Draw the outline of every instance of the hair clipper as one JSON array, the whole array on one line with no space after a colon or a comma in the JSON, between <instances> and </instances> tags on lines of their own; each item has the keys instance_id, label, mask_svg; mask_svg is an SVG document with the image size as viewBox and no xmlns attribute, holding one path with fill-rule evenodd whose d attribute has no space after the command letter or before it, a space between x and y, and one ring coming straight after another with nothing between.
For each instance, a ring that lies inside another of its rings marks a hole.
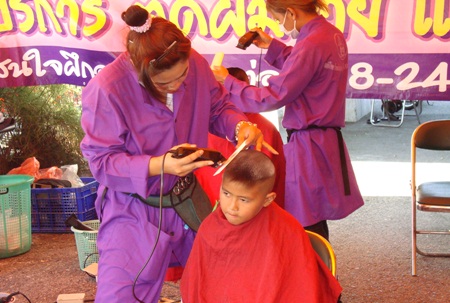
<instances>
[{"instance_id":1,"label":"hair clipper","mask_svg":"<svg viewBox=\"0 0 450 303\"><path fill-rule=\"evenodd\" d=\"M258 33L256 32L249 31L241 37L238 41L238 43L236 47L244 50L249 46L251 45L253 41L258 35Z\"/></svg>"},{"instance_id":2,"label":"hair clipper","mask_svg":"<svg viewBox=\"0 0 450 303\"><path fill-rule=\"evenodd\" d=\"M199 157L194 161L203 161L210 160L214 162L213 167L217 167L221 165L226 159L219 151L210 149L203 148L187 147L179 147L175 150L171 150L170 152L172 153L172 157L177 158L182 158L191 154L200 149L204 151L204 153Z\"/></svg>"}]
</instances>

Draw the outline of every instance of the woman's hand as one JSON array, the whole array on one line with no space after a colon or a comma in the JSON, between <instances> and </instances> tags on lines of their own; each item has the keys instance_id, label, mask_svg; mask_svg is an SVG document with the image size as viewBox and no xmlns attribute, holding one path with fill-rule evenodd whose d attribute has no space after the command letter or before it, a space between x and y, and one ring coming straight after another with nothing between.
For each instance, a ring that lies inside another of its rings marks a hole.
<instances>
[{"instance_id":1,"label":"woman's hand","mask_svg":"<svg viewBox=\"0 0 450 303\"><path fill-rule=\"evenodd\" d=\"M236 128L236 132L237 146L238 147L245 141L248 146L254 145L256 150L261 151L262 147L267 148L272 154L278 155L279 153L272 147L268 143L263 140L263 135L260 129L258 129L256 124L251 123L247 121L242 121L237 124Z\"/></svg>"},{"instance_id":2,"label":"woman's hand","mask_svg":"<svg viewBox=\"0 0 450 303\"><path fill-rule=\"evenodd\" d=\"M267 49L274 38L271 37L263 31L258 27L256 27L252 29L250 31L259 33L258 34L258 36L251 42L255 45L260 48ZM217 81L223 84L226 78L229 74L228 70L223 66L212 66L212 71Z\"/></svg>"},{"instance_id":3,"label":"woman's hand","mask_svg":"<svg viewBox=\"0 0 450 303\"><path fill-rule=\"evenodd\" d=\"M229 74L228 69L223 66L213 66L212 69L214 75L217 81L223 84L225 80L225 79Z\"/></svg>"},{"instance_id":4,"label":"woman's hand","mask_svg":"<svg viewBox=\"0 0 450 303\"><path fill-rule=\"evenodd\" d=\"M209 160L205 161L201 161L193 162L205 152L200 149L189 155L182 158L174 158L170 152L165 156L164 165L164 174L170 174L180 176L180 177L185 176L194 170L198 168L214 164L214 162ZM163 162L164 155L160 156L150 158L149 169L149 175L152 176L160 175ZM179 147L196 147L196 144L190 144L187 143L175 146L170 150L175 150Z\"/></svg>"},{"instance_id":5,"label":"woman's hand","mask_svg":"<svg viewBox=\"0 0 450 303\"><path fill-rule=\"evenodd\" d=\"M258 36L253 40L253 44L260 48L265 49L269 48L269 46L271 43L273 39L273 38L263 31L258 27L256 27L250 30L253 32L257 32L258 34Z\"/></svg>"}]
</instances>

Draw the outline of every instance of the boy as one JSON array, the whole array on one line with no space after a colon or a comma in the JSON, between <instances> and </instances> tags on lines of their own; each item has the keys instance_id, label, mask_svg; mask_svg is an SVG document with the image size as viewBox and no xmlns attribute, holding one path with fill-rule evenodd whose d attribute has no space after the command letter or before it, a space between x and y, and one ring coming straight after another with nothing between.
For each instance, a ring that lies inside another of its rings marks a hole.
<instances>
[{"instance_id":1,"label":"boy","mask_svg":"<svg viewBox=\"0 0 450 303\"><path fill-rule=\"evenodd\" d=\"M270 159L263 153L252 150L244 150L225 168L220 195L220 206L203 221L198 232L181 281L181 295L184 303L220 302L337 302L342 289L337 281L313 249L306 233L296 219L273 202L276 196L272 190L275 180L275 169Z\"/></svg>"}]
</instances>

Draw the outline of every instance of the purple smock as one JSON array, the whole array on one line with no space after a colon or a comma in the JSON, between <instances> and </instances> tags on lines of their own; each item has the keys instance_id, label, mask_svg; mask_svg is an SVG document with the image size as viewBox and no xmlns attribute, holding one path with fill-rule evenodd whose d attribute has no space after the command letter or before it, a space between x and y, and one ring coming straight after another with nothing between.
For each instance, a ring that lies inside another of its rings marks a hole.
<instances>
[{"instance_id":1,"label":"purple smock","mask_svg":"<svg viewBox=\"0 0 450 303\"><path fill-rule=\"evenodd\" d=\"M350 195L345 194L336 129L345 127L345 97L348 69L348 55L346 43L342 33L322 16L318 16L303 26L294 46L287 46L274 38L269 47L265 59L271 65L281 70L279 75L269 77L268 87L252 87L232 77L226 77L224 85L232 94L231 101L245 112L260 112L274 110L286 106L282 124L284 128L296 130L288 143L283 146L286 159L286 178L285 209L296 217L303 226L309 226L324 220L334 220L344 218L363 205L364 202L358 187L345 143L343 147L347 166Z\"/></svg>"},{"instance_id":2,"label":"purple smock","mask_svg":"<svg viewBox=\"0 0 450 303\"><path fill-rule=\"evenodd\" d=\"M229 94L215 79L206 60L192 49L189 60L189 71L185 80L173 97L173 111L152 96L139 84L137 74L127 53L122 54L93 78L82 92L82 115L81 122L85 135L81 143L81 150L88 161L92 174L100 184L95 208L101 222L97 242L100 255L98 283L96 302L134 302L132 289L134 280L142 269L135 287L135 295L144 302L158 302L166 271L169 265L177 263L185 265L196 233L188 228L172 208L164 208L160 217L159 209L145 204L124 193L136 193L144 197L149 195L160 196L160 176L149 177L149 162L152 156L160 156L178 144L191 143L201 147L207 147L208 130L222 137L234 138L235 125L242 120L247 120L246 116L229 101ZM177 181L177 176L164 174L163 193L168 193ZM162 220L160 236L155 249L159 221ZM108 190L102 199L102 194L107 186Z\"/></svg>"}]
</instances>

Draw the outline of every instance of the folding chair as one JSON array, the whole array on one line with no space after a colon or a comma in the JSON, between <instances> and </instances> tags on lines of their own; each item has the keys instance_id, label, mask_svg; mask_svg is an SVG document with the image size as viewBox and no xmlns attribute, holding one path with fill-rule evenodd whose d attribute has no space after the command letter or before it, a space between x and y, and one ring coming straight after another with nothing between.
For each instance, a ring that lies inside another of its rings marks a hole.
<instances>
[{"instance_id":1,"label":"folding chair","mask_svg":"<svg viewBox=\"0 0 450 303\"><path fill-rule=\"evenodd\" d=\"M310 231L306 230L313 248L327 266L330 270L334 277L336 277L336 260L334 251L331 245L325 238L318 234Z\"/></svg>"},{"instance_id":2,"label":"folding chair","mask_svg":"<svg viewBox=\"0 0 450 303\"><path fill-rule=\"evenodd\" d=\"M369 121L373 126L396 127L400 127L403 123L405 115L406 117L405 110L409 110L413 109L417 118L419 125L421 122L419 116L422 111L422 100L411 100L413 101L405 100L397 100L383 99L381 100L382 106L383 117L380 119L375 118L375 111L374 109L375 101L373 98L371 109ZM392 109L392 114L389 109L391 105L396 105L400 106L400 117L395 116L394 113L399 109L397 108ZM380 121L388 121L384 123Z\"/></svg>"},{"instance_id":3,"label":"folding chair","mask_svg":"<svg viewBox=\"0 0 450 303\"><path fill-rule=\"evenodd\" d=\"M450 257L450 253L438 252L426 252L418 248L417 241L417 235L421 234L440 235L450 235L448 228L445 230L436 230L431 228L423 229L418 229L417 224L417 210L427 212L450 212L450 181L434 181L417 184L416 178L418 174L416 163L417 152L421 150L450 151L450 120L437 120L424 123L418 126L412 134L411 145L411 153L412 175L411 181L412 199L412 275L416 276L416 257L418 253L424 256L437 257Z\"/></svg>"}]
</instances>

